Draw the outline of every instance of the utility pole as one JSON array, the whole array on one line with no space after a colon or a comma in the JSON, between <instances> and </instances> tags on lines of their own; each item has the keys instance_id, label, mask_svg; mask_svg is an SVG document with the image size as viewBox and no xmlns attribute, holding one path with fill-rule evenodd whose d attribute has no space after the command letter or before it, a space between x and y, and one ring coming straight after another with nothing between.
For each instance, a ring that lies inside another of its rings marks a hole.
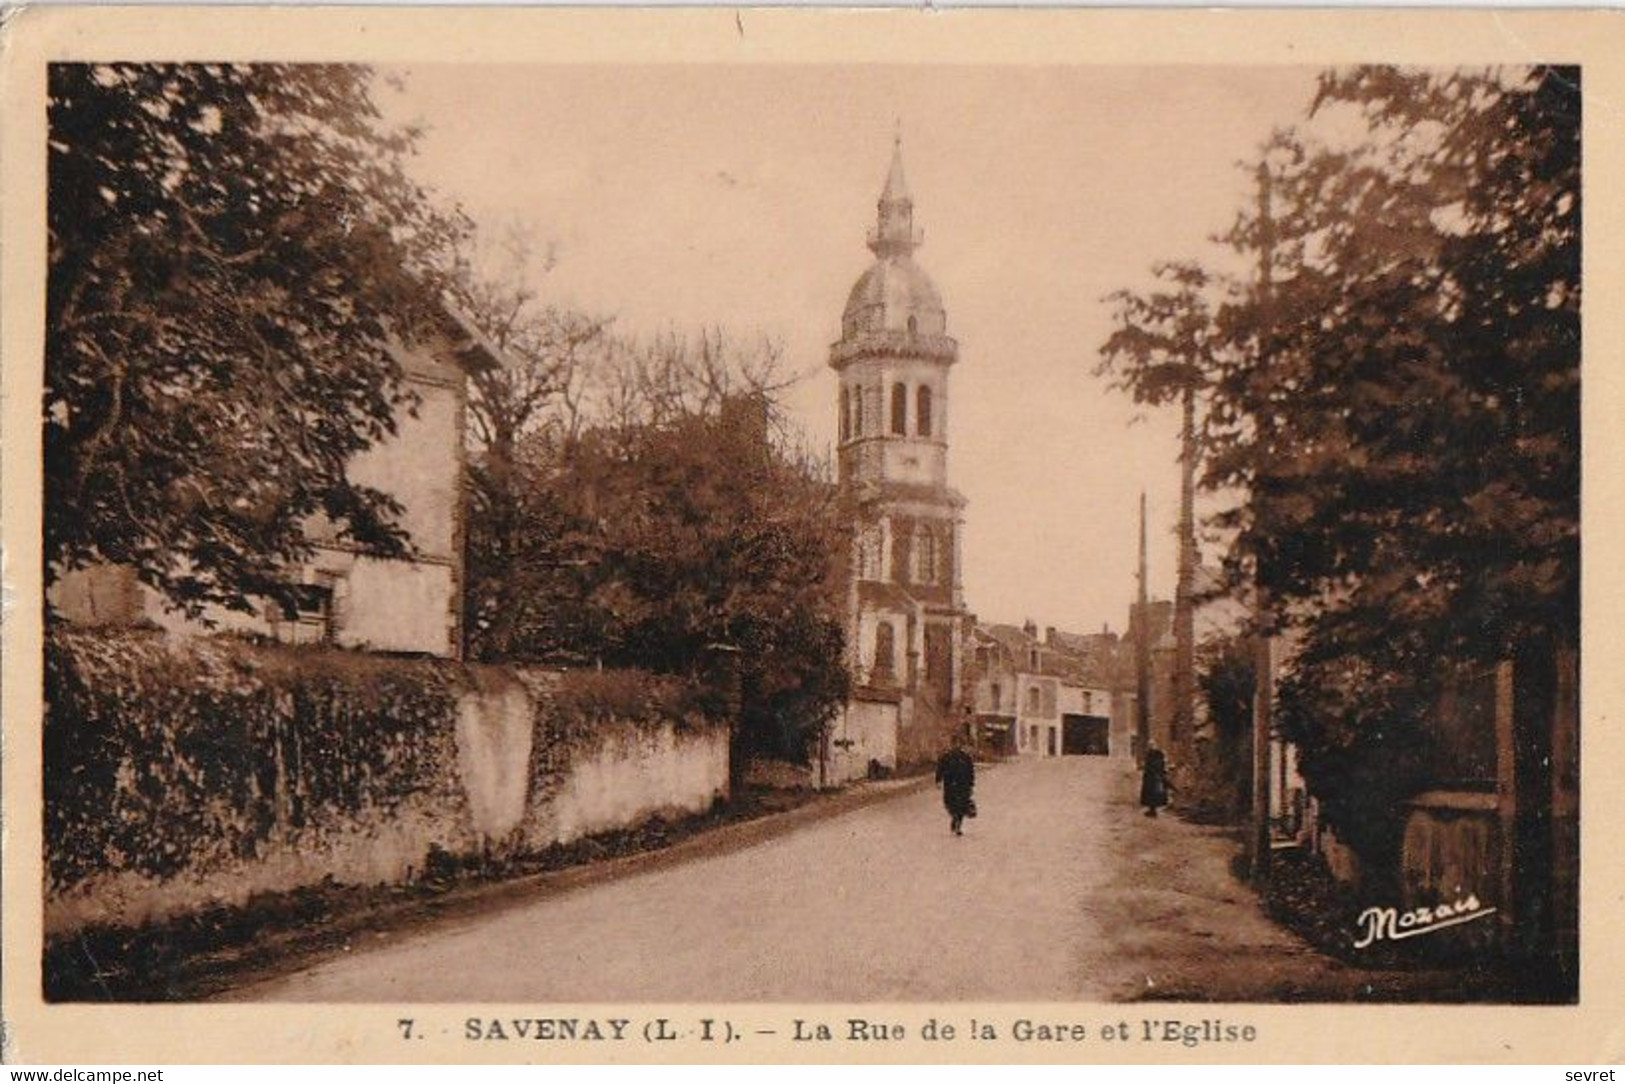
<instances>
[{"instance_id":1,"label":"utility pole","mask_svg":"<svg viewBox=\"0 0 1625 1084\"><path fill-rule=\"evenodd\" d=\"M1150 703L1151 685L1150 662L1150 615L1148 601L1147 566L1147 516L1146 495L1142 490L1140 503L1138 586L1138 599L1135 643L1136 687L1136 738L1137 760L1142 764L1150 741Z\"/></svg>"},{"instance_id":2,"label":"utility pole","mask_svg":"<svg viewBox=\"0 0 1625 1084\"><path fill-rule=\"evenodd\" d=\"M1252 770L1251 878L1256 886L1266 886L1270 875L1271 837L1269 817L1271 780L1270 763L1274 687L1272 642L1268 632L1270 622L1268 588L1263 574L1261 550L1255 556L1255 619L1257 626L1254 647L1255 688L1253 701ZM1259 164L1260 296L1267 317L1271 316L1272 268L1274 232L1271 214L1271 180L1267 158ZM1259 363L1264 365L1267 360L1260 356Z\"/></svg>"},{"instance_id":3,"label":"utility pole","mask_svg":"<svg viewBox=\"0 0 1625 1084\"><path fill-rule=\"evenodd\" d=\"M1178 560L1173 621L1175 641L1174 699L1172 721L1173 756L1188 782L1193 780L1195 704L1196 697L1194 603L1197 555L1194 514L1194 500L1196 457L1195 418L1195 385L1192 379L1182 393L1181 464L1181 486L1178 528Z\"/></svg>"}]
</instances>

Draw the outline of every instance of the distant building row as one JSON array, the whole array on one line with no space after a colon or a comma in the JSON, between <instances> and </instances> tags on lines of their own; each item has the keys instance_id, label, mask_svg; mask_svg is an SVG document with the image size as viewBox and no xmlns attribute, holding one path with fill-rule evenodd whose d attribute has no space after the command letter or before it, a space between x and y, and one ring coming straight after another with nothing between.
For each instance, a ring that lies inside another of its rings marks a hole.
<instances>
[{"instance_id":1,"label":"distant building row","mask_svg":"<svg viewBox=\"0 0 1625 1084\"><path fill-rule=\"evenodd\" d=\"M973 699L977 742L991 752L1007 755L1039 756L1080 755L1126 755L1130 749L1131 717L1124 709L1132 704L1120 676L1120 639L1115 633L1075 634L1048 628L1041 640L1032 621L1021 627L1000 624L980 625L975 629Z\"/></svg>"}]
</instances>

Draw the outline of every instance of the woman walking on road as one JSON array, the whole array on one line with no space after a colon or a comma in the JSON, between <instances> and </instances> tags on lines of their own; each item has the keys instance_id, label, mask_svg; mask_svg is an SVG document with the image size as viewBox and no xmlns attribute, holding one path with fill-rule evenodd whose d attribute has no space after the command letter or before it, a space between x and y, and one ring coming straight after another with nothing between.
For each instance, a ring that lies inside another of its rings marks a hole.
<instances>
[{"instance_id":1,"label":"woman walking on road","mask_svg":"<svg viewBox=\"0 0 1625 1084\"><path fill-rule=\"evenodd\" d=\"M975 773L974 762L962 746L962 739L956 736L952 741L951 748L939 759L936 769L936 781L943 787L943 800L950 817L950 827L953 834L962 835L962 825L965 818L973 813L974 806L972 795Z\"/></svg>"},{"instance_id":2,"label":"woman walking on road","mask_svg":"<svg viewBox=\"0 0 1625 1084\"><path fill-rule=\"evenodd\" d=\"M1152 742L1148 745L1143 764L1140 803L1146 807L1145 817L1157 817L1159 808L1169 803L1169 788L1167 774L1167 764L1165 754Z\"/></svg>"}]
</instances>

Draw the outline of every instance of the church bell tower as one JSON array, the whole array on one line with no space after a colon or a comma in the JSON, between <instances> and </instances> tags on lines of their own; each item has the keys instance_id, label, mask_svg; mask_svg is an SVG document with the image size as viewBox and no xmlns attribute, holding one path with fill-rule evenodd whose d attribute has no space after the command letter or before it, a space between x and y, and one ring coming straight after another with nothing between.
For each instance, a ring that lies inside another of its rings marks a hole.
<instances>
[{"instance_id":1,"label":"church bell tower","mask_svg":"<svg viewBox=\"0 0 1625 1084\"><path fill-rule=\"evenodd\" d=\"M900 137L896 143L867 244L875 260L852 287L842 317L841 338L831 346L829 363L839 376L838 473L852 521L854 592L851 637L853 673L859 688L896 689L903 698L904 732L912 728L921 753L937 747L958 719L965 618L960 569L960 538L965 500L948 485L949 374L958 357L958 344L947 333L945 310L937 287L913 258L924 237L914 224L914 204L905 178ZM899 755L907 757L909 733L899 735Z\"/></svg>"}]
</instances>

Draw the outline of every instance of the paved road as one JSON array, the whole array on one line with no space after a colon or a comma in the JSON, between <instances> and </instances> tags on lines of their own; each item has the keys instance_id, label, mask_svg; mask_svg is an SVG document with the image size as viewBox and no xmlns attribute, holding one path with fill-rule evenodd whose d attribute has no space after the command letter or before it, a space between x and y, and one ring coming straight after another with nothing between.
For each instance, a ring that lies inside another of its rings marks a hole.
<instances>
[{"instance_id":1,"label":"paved road","mask_svg":"<svg viewBox=\"0 0 1625 1084\"><path fill-rule=\"evenodd\" d=\"M703 857L376 941L296 974L238 990L231 999L277 1001L496 1001L517 1002L1114 1000L1142 995L1159 982L1187 983L1255 959L1274 969L1317 970L1327 963L1271 924L1225 870L1229 842L1169 818L1147 821L1132 807L1132 778L1123 764L1090 757L999 765L981 773L976 794L981 813L961 839L951 836L936 790L914 792L814 823L733 853Z\"/></svg>"}]
</instances>

